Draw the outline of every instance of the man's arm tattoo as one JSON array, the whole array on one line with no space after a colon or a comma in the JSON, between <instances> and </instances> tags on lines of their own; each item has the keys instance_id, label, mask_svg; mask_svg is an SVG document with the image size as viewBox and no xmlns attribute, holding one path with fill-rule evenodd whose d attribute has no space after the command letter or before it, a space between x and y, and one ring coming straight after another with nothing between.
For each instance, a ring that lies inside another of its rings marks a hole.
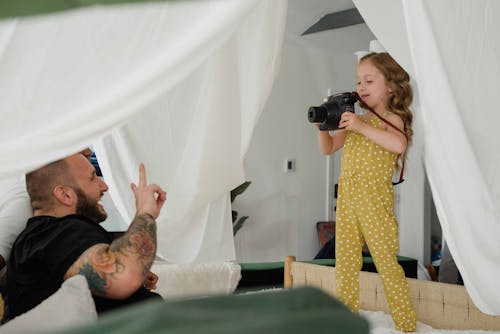
<instances>
[{"instance_id":1,"label":"man's arm tattoo","mask_svg":"<svg viewBox=\"0 0 500 334\"><path fill-rule=\"evenodd\" d=\"M92 292L98 295L107 296L111 290L116 290L111 284L117 284L117 279L123 282L129 281L122 275L128 272L134 272L142 274L142 280L146 277L154 260L157 245L156 236L156 223L154 218L148 214L144 214L135 217L127 232L122 236L114 241L110 244L97 244L86 250L72 266L70 267L65 275L65 279L80 274L85 276Z\"/></svg>"},{"instance_id":2,"label":"man's arm tattoo","mask_svg":"<svg viewBox=\"0 0 500 334\"><path fill-rule=\"evenodd\" d=\"M102 277L96 272L91 264L88 263L83 265L80 269L79 274L85 276L89 286L90 290L94 291L97 294L102 295L106 295L106 281L105 277Z\"/></svg>"},{"instance_id":3,"label":"man's arm tattoo","mask_svg":"<svg viewBox=\"0 0 500 334\"><path fill-rule=\"evenodd\" d=\"M125 266L115 254L109 252L109 245L105 244L97 244L90 248L82 254L78 260L73 264L65 275L65 279L77 274L84 275L86 278L90 288L94 293L105 296L107 291L111 286L112 277L124 271Z\"/></svg>"},{"instance_id":4,"label":"man's arm tattoo","mask_svg":"<svg viewBox=\"0 0 500 334\"><path fill-rule=\"evenodd\" d=\"M156 233L156 221L150 214L143 214L135 217L126 233L122 236L114 241L110 246L110 250L114 252L123 254L125 256L136 256L138 263L141 267L142 272L146 275L149 271L155 257L157 244Z\"/></svg>"}]
</instances>

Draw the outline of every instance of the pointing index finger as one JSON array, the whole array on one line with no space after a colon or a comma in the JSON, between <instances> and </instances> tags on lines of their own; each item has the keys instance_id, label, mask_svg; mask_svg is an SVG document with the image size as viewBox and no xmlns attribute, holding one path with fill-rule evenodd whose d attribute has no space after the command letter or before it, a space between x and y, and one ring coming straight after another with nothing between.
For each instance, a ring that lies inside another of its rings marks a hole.
<instances>
[{"instance_id":1,"label":"pointing index finger","mask_svg":"<svg viewBox=\"0 0 500 334\"><path fill-rule=\"evenodd\" d=\"M145 167L143 163L141 163L139 167L139 187L143 186L147 186L147 182L146 175Z\"/></svg>"}]
</instances>

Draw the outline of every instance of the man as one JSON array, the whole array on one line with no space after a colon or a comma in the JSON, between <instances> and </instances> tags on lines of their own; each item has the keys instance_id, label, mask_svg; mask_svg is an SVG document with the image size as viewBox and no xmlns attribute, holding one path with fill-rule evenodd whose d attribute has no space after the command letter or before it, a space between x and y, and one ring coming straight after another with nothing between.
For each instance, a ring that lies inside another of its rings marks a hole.
<instances>
[{"instance_id":1,"label":"man","mask_svg":"<svg viewBox=\"0 0 500 334\"><path fill-rule=\"evenodd\" d=\"M99 202L108 188L105 182L97 176L94 168L84 155L80 153L49 164L26 175L27 190L30 197L34 216L28 220L27 227L19 236L14 244L7 269L7 301L11 318L30 310L58 290L64 281L77 274L85 275L95 302L98 313L157 295L146 290L143 286L154 287L157 277L152 276L149 270L154 259L156 251L156 220L166 199L166 194L159 186L147 183L144 165L139 167L140 177L138 185L131 184L136 202L136 214L127 232L118 239L112 240L112 236L98 224L108 217L105 210Z\"/></svg>"},{"instance_id":2,"label":"man","mask_svg":"<svg viewBox=\"0 0 500 334\"><path fill-rule=\"evenodd\" d=\"M33 214L29 196L26 190L26 183L24 174L0 180L0 271L0 275L3 279L4 268L9 257L13 243L17 237L24 229L27 221ZM93 152L90 148L86 148L80 152L88 158L90 158Z\"/></svg>"}]
</instances>

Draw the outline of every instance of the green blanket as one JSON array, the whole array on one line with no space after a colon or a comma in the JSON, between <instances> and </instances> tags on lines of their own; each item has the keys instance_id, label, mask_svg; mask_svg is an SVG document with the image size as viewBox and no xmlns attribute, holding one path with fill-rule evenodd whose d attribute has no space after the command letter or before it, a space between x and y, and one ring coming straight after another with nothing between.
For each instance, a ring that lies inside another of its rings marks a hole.
<instances>
[{"instance_id":1,"label":"green blanket","mask_svg":"<svg viewBox=\"0 0 500 334\"><path fill-rule=\"evenodd\" d=\"M120 334L190 333L197 334L253 334L284 333L288 334L299 333L344 333L354 334L369 333L368 323L364 319L353 314L339 302L322 292L312 288L299 288L290 290L275 290L237 295L208 297L202 299L167 302L157 301L140 304L107 314L98 321L86 326L65 331L60 333L73 334L93 333Z\"/></svg>"}]
</instances>

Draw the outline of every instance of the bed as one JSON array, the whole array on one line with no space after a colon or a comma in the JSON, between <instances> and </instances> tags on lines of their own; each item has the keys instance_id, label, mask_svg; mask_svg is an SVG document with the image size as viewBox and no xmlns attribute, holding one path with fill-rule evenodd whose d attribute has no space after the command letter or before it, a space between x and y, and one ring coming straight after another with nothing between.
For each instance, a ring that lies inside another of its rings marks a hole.
<instances>
[{"instance_id":1,"label":"bed","mask_svg":"<svg viewBox=\"0 0 500 334\"><path fill-rule=\"evenodd\" d=\"M319 290L310 288L303 288L287 291L282 289L271 292L255 293L240 295L214 296L198 299L164 302L158 301L150 302L124 309L120 312L114 312L84 327L67 330L61 333L72 334L115 333L125 334L160 333L176 334L181 333L227 334L284 333L290 334L299 333L326 333L365 334L369 333L369 326L366 320L353 314L337 301Z\"/></svg>"},{"instance_id":2,"label":"bed","mask_svg":"<svg viewBox=\"0 0 500 334\"><path fill-rule=\"evenodd\" d=\"M472 302L464 286L407 278L411 294L417 313L417 320L438 329L468 330L472 329L483 330L500 330L500 316L492 316L482 313ZM335 268L314 264L295 261L295 257L287 256L284 262L284 288L311 287L316 287L332 296L336 296L335 273ZM389 314L389 310L379 274L361 271L360 276L360 299L361 309L371 311L382 311Z\"/></svg>"},{"instance_id":3,"label":"bed","mask_svg":"<svg viewBox=\"0 0 500 334\"><path fill-rule=\"evenodd\" d=\"M241 278L238 285L238 291L251 291L266 288L279 288L283 287L284 263L283 261L278 261L274 262L260 262L240 263L241 271ZM417 278L417 271L418 261L412 258L400 256L398 256L398 262L402 267L405 272L406 277ZM314 259L316 260L305 261L303 262L325 266L335 266L335 259ZM364 257L362 271L376 272L375 266L371 257Z\"/></svg>"},{"instance_id":4,"label":"bed","mask_svg":"<svg viewBox=\"0 0 500 334\"><path fill-rule=\"evenodd\" d=\"M147 301L107 313L98 319L85 277L77 275L64 282L60 290L32 310L21 316L25 319L16 318L0 327L0 333L71 333L75 334L108 333L130 334L135 333L203 333L207 334L238 333L289 333L324 332L354 334L369 334L369 325L367 320L353 314L339 302L324 292L311 287L291 290L278 289L232 294L239 279L239 265L229 262L208 264L184 265L157 263L151 268L160 276L158 291L166 301L157 300Z\"/></svg>"}]
</instances>

